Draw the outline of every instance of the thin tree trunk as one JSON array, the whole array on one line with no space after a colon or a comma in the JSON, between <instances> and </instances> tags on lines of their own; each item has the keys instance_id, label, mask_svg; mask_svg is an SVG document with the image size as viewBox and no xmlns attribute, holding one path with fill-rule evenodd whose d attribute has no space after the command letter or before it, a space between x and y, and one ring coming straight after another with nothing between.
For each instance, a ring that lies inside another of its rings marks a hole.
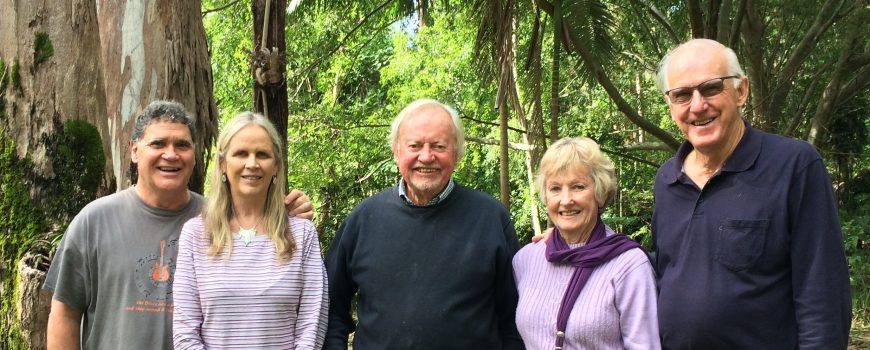
<instances>
[{"instance_id":1,"label":"thin tree trunk","mask_svg":"<svg viewBox=\"0 0 870 350\"><path fill-rule=\"evenodd\" d=\"M560 65L561 46L562 38L562 13L561 0L553 0L553 10L552 14L553 20L553 35L551 88L550 95L550 142L552 143L557 141L559 137L559 95L560 75L559 71Z\"/></svg>"},{"instance_id":2,"label":"thin tree trunk","mask_svg":"<svg viewBox=\"0 0 870 350\"><path fill-rule=\"evenodd\" d=\"M743 58L743 65L749 78L751 90L751 101L753 116L746 116L754 119L754 126L764 130L769 130L774 119L770 110L769 93L770 80L768 79L764 56L766 45L764 35L764 23L756 0L746 0L745 16L741 24L741 31L743 47L741 51Z\"/></svg>"},{"instance_id":3,"label":"thin tree trunk","mask_svg":"<svg viewBox=\"0 0 870 350\"><path fill-rule=\"evenodd\" d=\"M285 74L286 70L286 38L285 34L286 20L286 0L254 0L252 3L254 42L252 65L252 73L255 83L252 90L254 110L263 114L273 123L279 132L283 143L282 152L283 159L287 160L287 127L289 111L287 87Z\"/></svg>"},{"instance_id":4,"label":"thin tree trunk","mask_svg":"<svg viewBox=\"0 0 870 350\"><path fill-rule=\"evenodd\" d=\"M720 9L716 18L717 22L717 31L716 40L724 45L728 46L730 41L730 29L731 31L730 19L732 11L732 0L722 0Z\"/></svg>"},{"instance_id":5,"label":"thin tree trunk","mask_svg":"<svg viewBox=\"0 0 870 350\"><path fill-rule=\"evenodd\" d=\"M498 106L500 121L500 156L499 160L500 168L500 193L501 201L505 208L510 209L509 159L508 148L508 124L509 114L507 102L507 93L506 89L502 87L498 93Z\"/></svg>"},{"instance_id":6,"label":"thin tree trunk","mask_svg":"<svg viewBox=\"0 0 870 350\"><path fill-rule=\"evenodd\" d=\"M687 0L685 3L689 13L689 19L691 27L692 33L693 38L704 38L704 26L703 15L700 2L697 0Z\"/></svg>"},{"instance_id":7,"label":"thin tree trunk","mask_svg":"<svg viewBox=\"0 0 870 350\"><path fill-rule=\"evenodd\" d=\"M838 61L828 83L823 92L822 97L812 118L807 141L818 147L825 138L833 118L834 108L842 102L839 97L845 81L848 81L848 77L854 74L853 70L849 69L852 56L863 51L865 45L866 37L861 29L864 21L869 17L858 15L851 17L846 28L847 37L842 41L842 47ZM857 0L854 5L854 11L862 11L862 0Z\"/></svg>"},{"instance_id":8,"label":"thin tree trunk","mask_svg":"<svg viewBox=\"0 0 870 350\"><path fill-rule=\"evenodd\" d=\"M707 38L716 39L719 31L718 27L718 23L720 14L721 0L709 0L707 4L707 14L705 32L705 37Z\"/></svg>"}]
</instances>

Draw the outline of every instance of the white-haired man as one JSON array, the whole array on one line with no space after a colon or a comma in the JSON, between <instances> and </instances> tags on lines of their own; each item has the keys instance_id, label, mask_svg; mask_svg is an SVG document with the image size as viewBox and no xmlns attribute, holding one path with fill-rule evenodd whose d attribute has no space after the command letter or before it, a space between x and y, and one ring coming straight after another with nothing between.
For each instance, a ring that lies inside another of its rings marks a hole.
<instances>
[{"instance_id":1,"label":"white-haired man","mask_svg":"<svg viewBox=\"0 0 870 350\"><path fill-rule=\"evenodd\" d=\"M741 111L749 96L749 81L742 71L734 51L715 41L695 38L674 49L662 60L659 73L660 82L673 119L686 139L675 155L660 168L655 181L655 205L652 226L660 291L658 309L663 349L846 349L851 319L851 305L849 279L836 203L830 179L819 155L809 144L753 129L743 117Z\"/></svg>"},{"instance_id":2,"label":"white-haired man","mask_svg":"<svg viewBox=\"0 0 870 350\"><path fill-rule=\"evenodd\" d=\"M509 215L503 206L489 195L464 187L452 179L453 170L464 151L464 136L458 116L453 109L434 100L417 100L402 110L391 125L391 144L394 157L402 177L398 184L362 201L342 224L327 254L326 262L330 294L330 317L325 349L348 349L348 334L355 331L353 349L524 349L514 319L518 299L510 262L519 246ZM358 322L354 322L351 313L354 297L358 293Z\"/></svg>"}]
</instances>

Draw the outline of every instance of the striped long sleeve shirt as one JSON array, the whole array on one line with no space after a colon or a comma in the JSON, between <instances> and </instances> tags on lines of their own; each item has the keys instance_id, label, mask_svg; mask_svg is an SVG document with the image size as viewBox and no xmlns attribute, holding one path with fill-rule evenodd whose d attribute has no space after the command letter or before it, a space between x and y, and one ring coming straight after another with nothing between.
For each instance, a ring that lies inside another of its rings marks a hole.
<instances>
[{"instance_id":1,"label":"striped long sleeve shirt","mask_svg":"<svg viewBox=\"0 0 870 350\"><path fill-rule=\"evenodd\" d=\"M279 264L273 242L266 236L256 236L248 246L239 238L234 239L232 253L228 259L225 252L216 256L209 256L205 253L210 242L201 217L196 217L186 223L181 233L174 285L174 297L173 342L176 349L319 349L322 345L326 329L328 306L327 284L317 235L313 224L307 220L290 217L289 222L297 247L289 261Z\"/></svg>"}]
</instances>

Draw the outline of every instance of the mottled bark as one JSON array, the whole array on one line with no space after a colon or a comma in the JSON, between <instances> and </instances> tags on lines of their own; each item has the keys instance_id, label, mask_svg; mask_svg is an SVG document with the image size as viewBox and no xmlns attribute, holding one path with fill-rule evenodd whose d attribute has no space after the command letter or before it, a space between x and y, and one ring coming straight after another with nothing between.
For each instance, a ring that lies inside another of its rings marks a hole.
<instances>
[{"instance_id":1,"label":"mottled bark","mask_svg":"<svg viewBox=\"0 0 870 350\"><path fill-rule=\"evenodd\" d=\"M211 145L216 133L218 114L212 92L213 82L204 29L200 14L201 4L199 0L182 1L160 0L98 0L99 27L106 91L107 114L109 121L111 143L111 153L118 190L128 187L131 183L129 177L130 156L129 141L136 115L151 101L157 99L175 100L183 104L192 115L196 117L197 134L194 141L197 149L196 164L189 186L194 191L202 193L205 167Z\"/></svg>"},{"instance_id":2,"label":"mottled bark","mask_svg":"<svg viewBox=\"0 0 870 350\"><path fill-rule=\"evenodd\" d=\"M84 120L95 126L102 135L107 135L109 130L105 114L104 84L100 64L99 38L97 34L96 10L92 1L82 0L27 1L0 0L0 57L9 67L6 73L11 75L11 66L18 61L19 87L11 83L0 94L5 100L5 118L0 120L16 143L19 157L27 157L33 162L35 175L47 179L55 177L52 164L53 158L45 140L53 137L58 131L58 126L69 120ZM103 188L113 187L112 161L107 161L102 183ZM44 33L42 47L35 47L37 33ZM38 201L41 194L38 184L32 191L33 199ZM108 137L102 137L105 151L111 149ZM48 56L47 43L50 43L52 54Z\"/></svg>"}]
</instances>

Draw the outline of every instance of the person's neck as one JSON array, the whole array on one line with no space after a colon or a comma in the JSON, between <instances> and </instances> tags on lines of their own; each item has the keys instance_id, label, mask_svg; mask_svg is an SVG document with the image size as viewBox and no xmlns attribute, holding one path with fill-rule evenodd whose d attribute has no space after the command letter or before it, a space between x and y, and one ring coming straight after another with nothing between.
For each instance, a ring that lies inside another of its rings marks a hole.
<instances>
[{"instance_id":1,"label":"person's neck","mask_svg":"<svg viewBox=\"0 0 870 350\"><path fill-rule=\"evenodd\" d=\"M729 136L724 140L724 145L720 146L713 146L708 149L700 148L696 148L688 155L687 160L693 164L698 169L707 174L712 175L719 171L724 164L733 153L742 138L745 131L745 127L741 121L735 129L728 133Z\"/></svg>"},{"instance_id":2,"label":"person's neck","mask_svg":"<svg viewBox=\"0 0 870 350\"><path fill-rule=\"evenodd\" d=\"M186 207L190 200L190 194L188 190L179 191L178 193L159 193L155 191L151 191L139 186L133 186L137 194L146 205L156 208L168 210L176 210Z\"/></svg>"},{"instance_id":3,"label":"person's neck","mask_svg":"<svg viewBox=\"0 0 870 350\"><path fill-rule=\"evenodd\" d=\"M237 224L242 226L256 224L265 214L265 198L233 197L231 202L232 208Z\"/></svg>"},{"instance_id":4,"label":"person's neck","mask_svg":"<svg viewBox=\"0 0 870 350\"><path fill-rule=\"evenodd\" d=\"M583 233L584 232L570 233L560 231L560 234L567 244L585 244L589 240L592 231L588 230L587 232Z\"/></svg>"},{"instance_id":5,"label":"person's neck","mask_svg":"<svg viewBox=\"0 0 870 350\"><path fill-rule=\"evenodd\" d=\"M403 182L404 186L405 194L410 202L418 206L425 206L444 191L447 187L449 183L449 179L448 182L441 186L439 190L428 193L415 193L409 189L407 181Z\"/></svg>"}]
</instances>

